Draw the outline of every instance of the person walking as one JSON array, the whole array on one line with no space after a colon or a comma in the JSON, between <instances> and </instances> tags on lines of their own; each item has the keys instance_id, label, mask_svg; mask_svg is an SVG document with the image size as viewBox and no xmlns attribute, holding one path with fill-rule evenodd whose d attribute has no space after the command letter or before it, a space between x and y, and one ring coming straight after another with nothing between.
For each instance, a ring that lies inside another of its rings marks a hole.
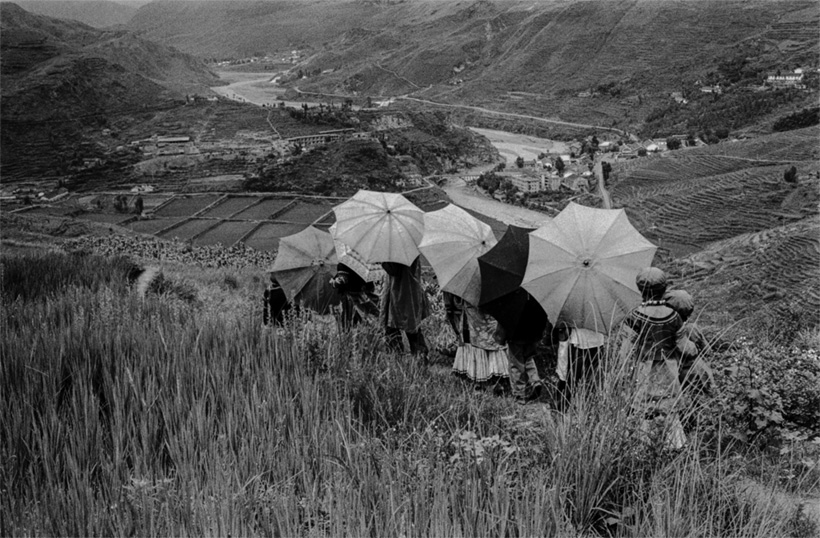
<instances>
[{"instance_id":1,"label":"person walking","mask_svg":"<svg viewBox=\"0 0 820 538\"><path fill-rule=\"evenodd\" d=\"M375 292L375 283L367 282L347 265L340 263L337 266L337 272L330 281L331 286L338 291L341 297L341 305L340 322L343 327L348 328L363 321L367 316L378 316L378 297Z\"/></svg>"},{"instance_id":2,"label":"person walking","mask_svg":"<svg viewBox=\"0 0 820 538\"><path fill-rule=\"evenodd\" d=\"M445 315L455 333L459 343L452 368L454 374L464 376L474 384L476 388L483 388L490 385L499 386L499 382L509 378L507 347L498 343L495 338L498 325L495 319L481 309L459 297L447 292L443 292Z\"/></svg>"},{"instance_id":3,"label":"person walking","mask_svg":"<svg viewBox=\"0 0 820 538\"><path fill-rule=\"evenodd\" d=\"M636 377L637 387L636 402L643 415L643 428L648 440L663 435L666 446L678 449L686 443L686 437L676 408L681 397L681 388L679 380L679 363L681 355L677 347L678 333L683 325L680 315L668 305L664 299L667 286L667 276L660 268L648 267L640 271L635 280L642 297L642 303L625 318L622 326L625 330L622 355L636 360Z\"/></svg>"},{"instance_id":4,"label":"person walking","mask_svg":"<svg viewBox=\"0 0 820 538\"><path fill-rule=\"evenodd\" d=\"M521 311L513 315L499 319L499 330L496 338L500 344L506 343L508 347L509 376L512 393L518 404L524 404L530 400L538 398L544 390L543 382L538 371L535 359L537 352L537 346L549 324L547 316L540 304L527 292L520 287L514 294L527 294L519 303ZM509 323L506 319L516 319L517 323Z\"/></svg>"},{"instance_id":5,"label":"person walking","mask_svg":"<svg viewBox=\"0 0 820 538\"><path fill-rule=\"evenodd\" d=\"M561 321L556 325L556 330L558 343L556 373L558 380L559 405L563 408L568 404L575 389L587 380L591 380L599 368L599 362L602 355L605 342L605 336L595 331L577 327L565 321Z\"/></svg>"},{"instance_id":6,"label":"person walking","mask_svg":"<svg viewBox=\"0 0 820 538\"><path fill-rule=\"evenodd\" d=\"M668 290L664 297L667 305L678 313L683 323L682 328L678 331L677 346L681 356L681 360L679 372L679 380L684 391L693 394L708 394L714 385L713 371L702 355L710 348L709 342L695 322L689 320L694 310L694 300L690 294L683 290Z\"/></svg>"},{"instance_id":7,"label":"person walking","mask_svg":"<svg viewBox=\"0 0 820 538\"><path fill-rule=\"evenodd\" d=\"M285 315L291 310L292 305L290 304L284 291L276 278L271 273L269 286L265 290L263 296L263 324L266 326L272 325L281 326L284 322Z\"/></svg>"},{"instance_id":8,"label":"person walking","mask_svg":"<svg viewBox=\"0 0 820 538\"><path fill-rule=\"evenodd\" d=\"M422 285L421 275L420 258L416 257L410 266L394 262L381 262L386 275L380 299L379 310L381 323L384 328L388 348L393 351L400 352L404 351L402 332L407 338L411 354L419 356L427 361L428 349L420 326L423 320L430 315L429 303Z\"/></svg>"}]
</instances>

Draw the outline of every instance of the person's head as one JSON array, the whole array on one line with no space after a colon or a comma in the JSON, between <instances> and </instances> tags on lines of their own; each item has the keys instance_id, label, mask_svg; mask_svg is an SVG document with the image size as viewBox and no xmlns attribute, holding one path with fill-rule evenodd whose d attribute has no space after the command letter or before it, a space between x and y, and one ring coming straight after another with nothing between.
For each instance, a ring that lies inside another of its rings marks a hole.
<instances>
[{"instance_id":1,"label":"person's head","mask_svg":"<svg viewBox=\"0 0 820 538\"><path fill-rule=\"evenodd\" d=\"M667 287L667 276L661 269L654 267L646 267L640 271L636 277L636 284L644 300L658 300L662 299Z\"/></svg>"},{"instance_id":2,"label":"person's head","mask_svg":"<svg viewBox=\"0 0 820 538\"><path fill-rule=\"evenodd\" d=\"M671 290L665 293L664 298L668 306L677 312L681 317L684 322L692 315L694 308L694 301L691 295L687 292L683 290Z\"/></svg>"}]
</instances>

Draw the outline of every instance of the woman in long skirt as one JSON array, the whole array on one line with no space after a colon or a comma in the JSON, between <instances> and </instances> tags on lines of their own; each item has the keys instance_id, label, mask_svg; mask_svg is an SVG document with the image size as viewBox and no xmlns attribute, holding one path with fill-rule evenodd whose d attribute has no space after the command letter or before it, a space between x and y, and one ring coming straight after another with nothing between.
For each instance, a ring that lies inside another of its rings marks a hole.
<instances>
[{"instance_id":1,"label":"woman in long skirt","mask_svg":"<svg viewBox=\"0 0 820 538\"><path fill-rule=\"evenodd\" d=\"M497 321L477 307L452 294L444 292L445 307L447 318L457 336L459 342L453 366L453 372L470 380L479 388L497 384L501 381L509 378L509 364L506 346L496 342Z\"/></svg>"}]
</instances>

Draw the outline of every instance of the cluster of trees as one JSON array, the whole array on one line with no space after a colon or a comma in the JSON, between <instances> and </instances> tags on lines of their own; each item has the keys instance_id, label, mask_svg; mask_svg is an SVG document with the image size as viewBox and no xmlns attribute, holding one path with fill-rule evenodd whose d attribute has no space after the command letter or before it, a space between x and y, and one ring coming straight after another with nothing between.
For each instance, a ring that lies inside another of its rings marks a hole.
<instances>
[{"instance_id":1,"label":"cluster of trees","mask_svg":"<svg viewBox=\"0 0 820 538\"><path fill-rule=\"evenodd\" d=\"M721 95L715 94L705 94L693 98L689 105L681 105L674 103L653 110L647 117L641 132L642 136L656 136L660 133L678 130L682 124L688 130L703 134L702 138L708 142L706 132L712 130L714 135L711 140L716 141L721 139L724 132L754 124L760 118L797 99L802 99L803 91L792 89L778 89L771 91L756 93L749 93L738 90L732 90Z\"/></svg>"},{"instance_id":2,"label":"cluster of trees","mask_svg":"<svg viewBox=\"0 0 820 538\"><path fill-rule=\"evenodd\" d=\"M808 127L820 124L820 107L806 108L798 112L782 117L775 122L773 126L774 131L779 132Z\"/></svg>"},{"instance_id":3,"label":"cluster of trees","mask_svg":"<svg viewBox=\"0 0 820 538\"><path fill-rule=\"evenodd\" d=\"M476 182L478 186L485 190L491 195L498 191L503 192L507 198L510 198L518 192L518 188L516 187L509 181L491 171L492 172L486 172L480 175Z\"/></svg>"}]
</instances>

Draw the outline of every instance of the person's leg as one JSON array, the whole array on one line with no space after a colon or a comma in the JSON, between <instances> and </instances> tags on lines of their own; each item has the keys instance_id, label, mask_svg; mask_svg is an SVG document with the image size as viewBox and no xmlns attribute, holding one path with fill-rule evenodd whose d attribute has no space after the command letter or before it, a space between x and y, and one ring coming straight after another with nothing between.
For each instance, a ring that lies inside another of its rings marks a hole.
<instances>
[{"instance_id":1,"label":"person's leg","mask_svg":"<svg viewBox=\"0 0 820 538\"><path fill-rule=\"evenodd\" d=\"M525 344L518 342L508 342L509 377L511 390L514 397L518 399L524 399L528 396L527 391L528 381L527 366L524 353Z\"/></svg>"},{"instance_id":2,"label":"person's leg","mask_svg":"<svg viewBox=\"0 0 820 538\"><path fill-rule=\"evenodd\" d=\"M411 354L419 356L426 361L428 354L428 349L422 332L419 330L413 333L407 332L406 333L410 347Z\"/></svg>"},{"instance_id":3,"label":"person's leg","mask_svg":"<svg viewBox=\"0 0 820 538\"><path fill-rule=\"evenodd\" d=\"M399 329L391 327L385 327L385 337L387 346L390 351L399 353L403 352L404 348L402 337L402 331Z\"/></svg>"}]
</instances>

